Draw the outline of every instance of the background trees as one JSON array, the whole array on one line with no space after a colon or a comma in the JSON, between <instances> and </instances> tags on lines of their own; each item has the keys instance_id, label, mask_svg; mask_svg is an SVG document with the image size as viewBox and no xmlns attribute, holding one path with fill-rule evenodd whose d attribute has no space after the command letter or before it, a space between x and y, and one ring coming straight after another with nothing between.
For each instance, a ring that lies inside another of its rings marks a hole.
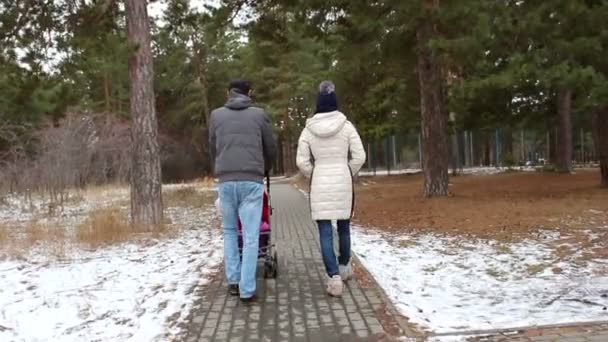
<instances>
[{"instance_id":1,"label":"background trees","mask_svg":"<svg viewBox=\"0 0 608 342\"><path fill-rule=\"evenodd\" d=\"M410 131L423 132L423 161L427 171L426 195L447 194L447 166L458 164L454 157L486 164L499 164L512 159L529 160L528 151L515 152L525 132L534 132L532 139L545 142L547 157L558 171L570 172L581 141L593 138L606 170L606 129L603 121L608 104L606 51L608 3L604 0L531 2L510 0L497 2L477 0L458 2L431 0L340 1L224 0L213 6L185 0L161 0L153 2L151 29L155 98L164 180L191 178L210 172L206 141L206 126L210 110L224 102L227 79L245 76L254 82L256 101L270 111L283 152L276 166L280 172L294 172L294 148L306 118L312 112L317 82L328 77L336 81L341 108L357 126L371 150L382 137L399 137ZM21 127L18 135L29 144L28 154L35 155L36 145L32 132L51 124L58 124L70 107L123 120L130 118L128 60L131 50L127 41L125 3L119 0L35 2L27 6L22 2L0 0L0 122ZM12 143L0 136L0 151L6 152ZM608 174L604 172L604 184L608 183ZM393 150L394 155L410 152ZM474 131L475 136L462 135Z\"/></svg>"}]
</instances>

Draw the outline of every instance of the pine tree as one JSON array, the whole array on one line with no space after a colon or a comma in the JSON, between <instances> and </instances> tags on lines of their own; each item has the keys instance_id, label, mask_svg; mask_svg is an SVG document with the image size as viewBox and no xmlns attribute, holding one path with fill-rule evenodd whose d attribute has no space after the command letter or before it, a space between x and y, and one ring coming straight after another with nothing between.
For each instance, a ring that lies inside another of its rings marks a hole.
<instances>
[{"instance_id":1,"label":"pine tree","mask_svg":"<svg viewBox=\"0 0 608 342\"><path fill-rule=\"evenodd\" d=\"M162 184L160 156L157 133L157 123L153 82L154 76L149 23L146 0L126 0L127 36L133 50L129 60L129 70L131 82L131 110L133 119L132 136L131 199L131 217L134 224L148 226L162 224L163 212L161 189Z\"/></svg>"},{"instance_id":2,"label":"pine tree","mask_svg":"<svg viewBox=\"0 0 608 342\"><path fill-rule=\"evenodd\" d=\"M436 12L440 10L438 1L432 0L424 0L423 8L427 17L421 21L417 30L418 66L417 70L420 82L420 88L422 127L423 171L425 180L423 194L427 197L449 195L449 181L448 177L449 157L447 120L448 120L444 87L445 80L442 71L443 66L440 58L432 51L430 46L431 40L437 38L438 34L435 20Z\"/></svg>"}]
</instances>

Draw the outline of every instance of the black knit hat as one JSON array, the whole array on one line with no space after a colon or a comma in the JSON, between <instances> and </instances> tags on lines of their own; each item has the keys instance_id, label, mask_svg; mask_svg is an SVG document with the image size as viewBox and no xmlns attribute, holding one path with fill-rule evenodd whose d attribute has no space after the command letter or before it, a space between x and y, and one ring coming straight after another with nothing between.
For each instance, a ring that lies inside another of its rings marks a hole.
<instances>
[{"instance_id":1,"label":"black knit hat","mask_svg":"<svg viewBox=\"0 0 608 342\"><path fill-rule=\"evenodd\" d=\"M249 94L249 93L251 89L251 83L248 81L240 79L234 79L230 81L229 85L228 90L233 90L237 92L238 93L245 95Z\"/></svg>"},{"instance_id":2,"label":"black knit hat","mask_svg":"<svg viewBox=\"0 0 608 342\"><path fill-rule=\"evenodd\" d=\"M337 97L335 91L335 86L333 82L329 81L322 81L319 86L319 92L317 97L316 106L316 113L325 113L335 111L338 109Z\"/></svg>"}]
</instances>

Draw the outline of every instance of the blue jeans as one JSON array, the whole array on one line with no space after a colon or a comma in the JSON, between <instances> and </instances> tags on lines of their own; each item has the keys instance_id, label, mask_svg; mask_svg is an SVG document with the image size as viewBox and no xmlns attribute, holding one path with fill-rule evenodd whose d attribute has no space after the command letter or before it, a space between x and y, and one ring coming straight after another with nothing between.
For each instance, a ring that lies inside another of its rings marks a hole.
<instances>
[{"instance_id":1,"label":"blue jeans","mask_svg":"<svg viewBox=\"0 0 608 342\"><path fill-rule=\"evenodd\" d=\"M258 256L259 238L263 201L263 184L245 181L221 183L218 188L224 231L224 246L225 270L228 284L238 284L241 298L248 298L254 295L256 291L256 273ZM243 242L242 263L239 256L237 227L239 217L242 225Z\"/></svg>"},{"instance_id":2,"label":"blue jeans","mask_svg":"<svg viewBox=\"0 0 608 342\"><path fill-rule=\"evenodd\" d=\"M340 265L347 265L350 259L350 250L351 246L350 237L350 220L337 220L339 244L339 256L337 261L336 259L333 241L333 228L330 220L319 220L317 223L319 228L321 251L327 274L331 277L339 274L339 270L338 261Z\"/></svg>"}]
</instances>

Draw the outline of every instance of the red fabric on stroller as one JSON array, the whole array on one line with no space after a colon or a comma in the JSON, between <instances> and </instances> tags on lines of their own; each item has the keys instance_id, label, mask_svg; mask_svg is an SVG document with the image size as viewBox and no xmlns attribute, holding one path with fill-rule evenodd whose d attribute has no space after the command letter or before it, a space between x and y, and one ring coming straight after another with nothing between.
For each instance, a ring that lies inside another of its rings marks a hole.
<instances>
[{"instance_id":1,"label":"red fabric on stroller","mask_svg":"<svg viewBox=\"0 0 608 342\"><path fill-rule=\"evenodd\" d=\"M258 258L264 258L269 256L270 248L271 229L270 222L270 206L268 193L264 192L263 199L263 204L261 220L260 225L259 246L258 251ZM239 250L242 254L243 243L242 225L239 219L238 224L238 244Z\"/></svg>"},{"instance_id":2,"label":"red fabric on stroller","mask_svg":"<svg viewBox=\"0 0 608 342\"><path fill-rule=\"evenodd\" d=\"M270 231L270 219L268 195L266 191L264 191L263 198L263 204L261 220L260 226L260 230L261 232L265 232ZM239 218L238 225L238 230L240 236L242 233L242 225L240 220Z\"/></svg>"}]
</instances>

